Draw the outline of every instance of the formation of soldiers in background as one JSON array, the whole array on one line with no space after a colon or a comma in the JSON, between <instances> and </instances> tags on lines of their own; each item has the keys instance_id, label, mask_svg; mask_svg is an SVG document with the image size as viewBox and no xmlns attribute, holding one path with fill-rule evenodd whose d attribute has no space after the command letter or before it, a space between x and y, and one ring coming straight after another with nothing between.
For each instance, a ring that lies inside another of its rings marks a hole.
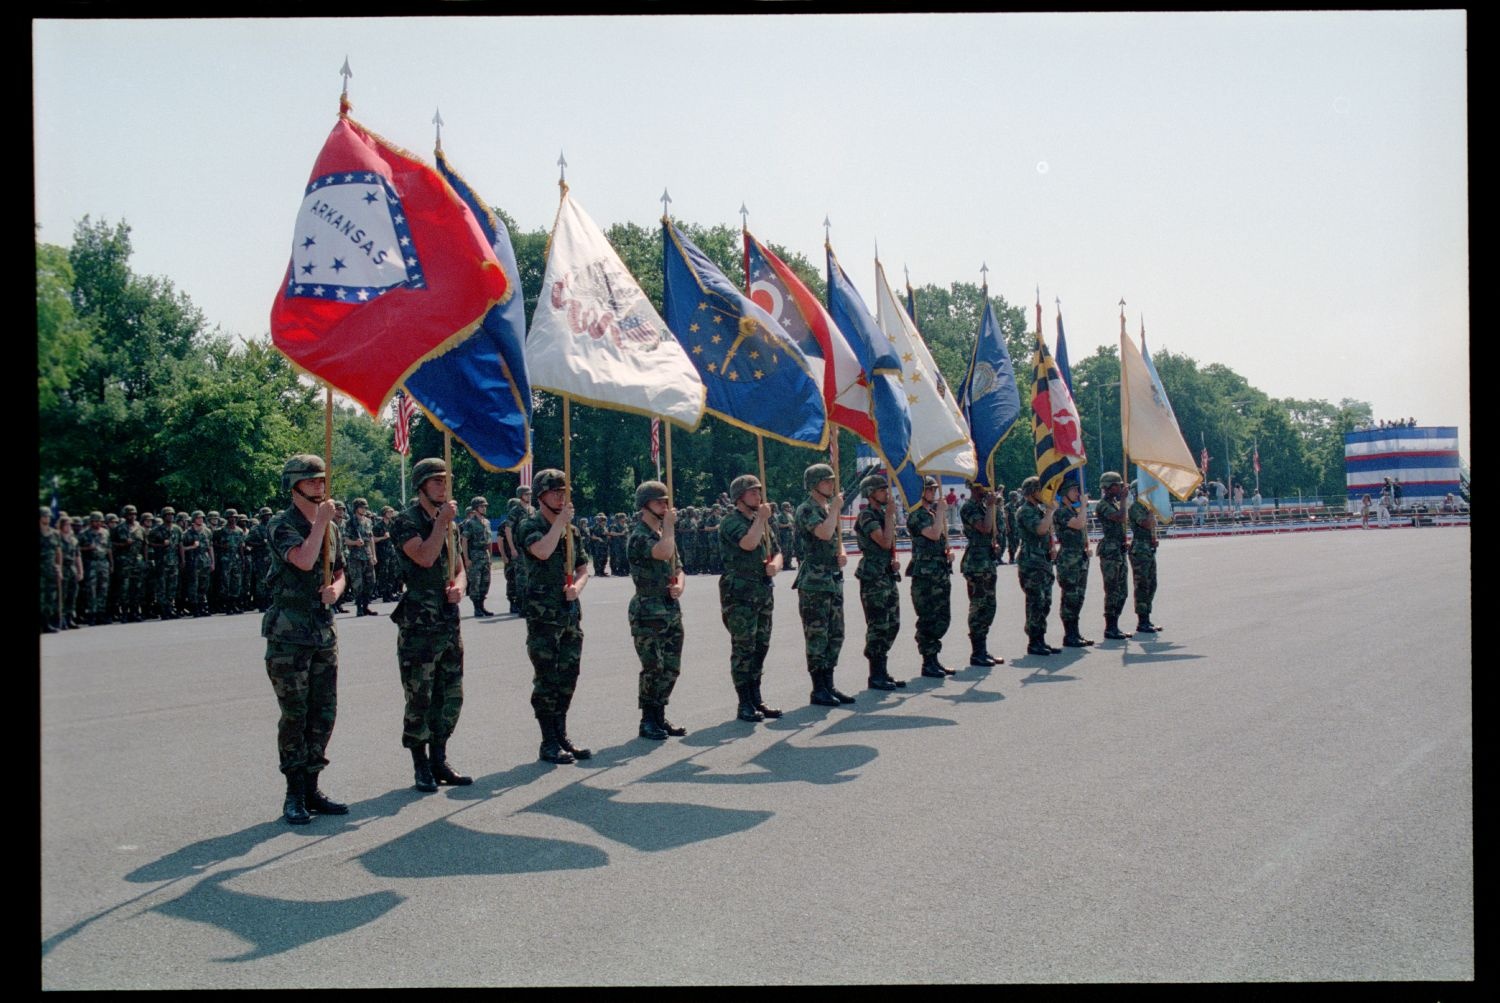
<instances>
[{"instance_id":1,"label":"formation of soldiers in background","mask_svg":"<svg viewBox=\"0 0 1500 1003\"><path fill-rule=\"evenodd\" d=\"M125 505L121 514L93 511L86 519L60 512L53 527L50 509L41 508L40 631L46 633L83 626L264 611L269 601L265 581L270 564L265 532L273 510L264 506L253 514L227 510L179 512L169 505L158 514ZM352 513L339 502L338 537L351 570L349 593L335 612L346 612L344 602L353 601L358 615L372 615L371 602L398 602L404 587L389 530L398 512L389 505L376 514L358 497ZM462 526L476 615L493 615L483 604L489 589L489 565L478 558L490 552L493 540L505 566L509 612L518 615L514 529L529 511L529 490L511 499L498 533L491 531L484 497L473 498ZM718 528L732 505L725 495L715 505L681 508L674 535L684 570L688 575L718 575L724 571ZM629 576L626 542L634 519L619 511L609 517L603 512L575 519L597 576ZM788 570L796 569L798 559L792 502L782 502L774 517L774 531ZM1014 558L1019 541L1014 528L1019 492L1010 492L996 533L1001 563Z\"/></svg>"}]
</instances>

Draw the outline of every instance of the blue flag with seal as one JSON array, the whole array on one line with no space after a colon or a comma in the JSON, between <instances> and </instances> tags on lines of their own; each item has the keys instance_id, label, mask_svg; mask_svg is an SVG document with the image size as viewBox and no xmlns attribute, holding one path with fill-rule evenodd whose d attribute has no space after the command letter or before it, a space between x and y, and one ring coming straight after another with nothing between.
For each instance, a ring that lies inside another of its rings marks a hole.
<instances>
[{"instance_id":1,"label":"blue flag with seal","mask_svg":"<svg viewBox=\"0 0 1500 1003\"><path fill-rule=\"evenodd\" d=\"M404 385L437 425L452 433L488 471L516 470L530 458L530 428L532 396L524 354L526 323L518 266L506 226L438 151L435 156L438 172L470 209L516 294L490 309L472 335L449 350L423 363L404 380Z\"/></svg>"},{"instance_id":2,"label":"blue flag with seal","mask_svg":"<svg viewBox=\"0 0 1500 1003\"><path fill-rule=\"evenodd\" d=\"M975 482L990 488L994 485L994 454L1016 424L1022 410L1013 364L985 286L983 293L985 304L980 326L971 360L959 390L959 406L969 427L979 462Z\"/></svg>"},{"instance_id":3,"label":"blue flag with seal","mask_svg":"<svg viewBox=\"0 0 1500 1003\"><path fill-rule=\"evenodd\" d=\"M922 478L910 455L911 419L906 394L902 386L902 367L896 347L871 314L838 262L830 245L827 249L828 295L829 313L856 355L870 382L870 405L881 459L907 506L915 504L922 496Z\"/></svg>"},{"instance_id":4,"label":"blue flag with seal","mask_svg":"<svg viewBox=\"0 0 1500 1003\"><path fill-rule=\"evenodd\" d=\"M705 410L726 421L757 434L801 447L825 449L828 437L827 419L822 387L811 362L768 313L735 286L678 228L663 218L664 255L663 316L700 375L707 392Z\"/></svg>"}]
</instances>

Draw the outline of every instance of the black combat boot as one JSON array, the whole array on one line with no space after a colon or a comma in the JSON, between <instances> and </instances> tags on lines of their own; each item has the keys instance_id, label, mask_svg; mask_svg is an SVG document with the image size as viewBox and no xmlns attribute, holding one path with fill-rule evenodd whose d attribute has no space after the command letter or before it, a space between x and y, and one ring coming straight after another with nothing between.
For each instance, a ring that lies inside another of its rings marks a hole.
<instances>
[{"instance_id":1,"label":"black combat boot","mask_svg":"<svg viewBox=\"0 0 1500 1003\"><path fill-rule=\"evenodd\" d=\"M1027 649L1027 654L1032 655L1042 655L1049 656L1055 653L1053 649L1045 643L1044 635L1031 635Z\"/></svg>"},{"instance_id":2,"label":"black combat boot","mask_svg":"<svg viewBox=\"0 0 1500 1003\"><path fill-rule=\"evenodd\" d=\"M752 707L766 719L776 719L783 716L783 711L766 705L761 694L761 682L758 677L755 682L751 684Z\"/></svg>"},{"instance_id":3,"label":"black combat boot","mask_svg":"<svg viewBox=\"0 0 1500 1003\"><path fill-rule=\"evenodd\" d=\"M1118 616L1106 617L1106 629L1103 636L1108 640L1123 640L1131 638L1132 634L1123 632L1119 629Z\"/></svg>"},{"instance_id":4,"label":"black combat boot","mask_svg":"<svg viewBox=\"0 0 1500 1003\"><path fill-rule=\"evenodd\" d=\"M283 816L286 822L293 825L304 825L310 823L311 817L305 804L305 777L303 771L299 768L286 772L286 794L283 809Z\"/></svg>"},{"instance_id":5,"label":"black combat boot","mask_svg":"<svg viewBox=\"0 0 1500 1003\"><path fill-rule=\"evenodd\" d=\"M431 773L437 784L452 786L467 786L473 783L472 777L457 773L446 760L446 743L431 742L429 746L430 751L429 762Z\"/></svg>"},{"instance_id":6,"label":"black combat boot","mask_svg":"<svg viewBox=\"0 0 1500 1003\"><path fill-rule=\"evenodd\" d=\"M837 689L834 683L834 669L824 669L823 674L829 692L838 700L840 704L851 704L855 702L855 697L849 695Z\"/></svg>"},{"instance_id":7,"label":"black combat boot","mask_svg":"<svg viewBox=\"0 0 1500 1003\"><path fill-rule=\"evenodd\" d=\"M425 745L420 745L411 749L414 771L414 786L419 791L427 793L435 792L439 789L432 772Z\"/></svg>"},{"instance_id":8,"label":"black combat boot","mask_svg":"<svg viewBox=\"0 0 1500 1003\"><path fill-rule=\"evenodd\" d=\"M580 761L590 759L593 755L592 750L585 747L581 748L573 744L567 735L567 711L562 711L555 715L555 724L557 739L560 746L568 752L572 754L575 759Z\"/></svg>"},{"instance_id":9,"label":"black combat boot","mask_svg":"<svg viewBox=\"0 0 1500 1003\"><path fill-rule=\"evenodd\" d=\"M980 635L970 634L971 648L970 665L981 666L991 666L1002 663L1001 659L996 658L988 653L986 639Z\"/></svg>"},{"instance_id":10,"label":"black combat boot","mask_svg":"<svg viewBox=\"0 0 1500 1003\"><path fill-rule=\"evenodd\" d=\"M660 706L655 704L641 704L641 722L639 728L639 737L655 741L664 741L668 736L666 731L658 724L657 715L660 710Z\"/></svg>"},{"instance_id":11,"label":"black combat boot","mask_svg":"<svg viewBox=\"0 0 1500 1003\"><path fill-rule=\"evenodd\" d=\"M839 699L831 692L829 674L821 670L815 670L810 672L813 689L810 694L810 705L835 707L840 705Z\"/></svg>"},{"instance_id":12,"label":"black combat boot","mask_svg":"<svg viewBox=\"0 0 1500 1003\"><path fill-rule=\"evenodd\" d=\"M557 738L557 733L555 723L555 715L547 714L538 714L537 718L542 735L542 739L539 751L539 760L557 764L570 764L575 762L575 758L572 754L562 747Z\"/></svg>"},{"instance_id":13,"label":"black combat boot","mask_svg":"<svg viewBox=\"0 0 1500 1003\"><path fill-rule=\"evenodd\" d=\"M59 633L58 629L53 623L51 618L45 614L40 614L39 619L40 633L44 634Z\"/></svg>"},{"instance_id":14,"label":"black combat boot","mask_svg":"<svg viewBox=\"0 0 1500 1003\"><path fill-rule=\"evenodd\" d=\"M315 772L307 772L305 776L305 795L304 802L307 812L329 815L344 815L349 813L348 805L333 800L320 790L318 780L319 774Z\"/></svg>"},{"instance_id":15,"label":"black combat boot","mask_svg":"<svg viewBox=\"0 0 1500 1003\"><path fill-rule=\"evenodd\" d=\"M896 689L895 683L889 676L885 665L886 660L884 656L868 656L869 669L868 688L888 691Z\"/></svg>"},{"instance_id":16,"label":"black combat boot","mask_svg":"<svg viewBox=\"0 0 1500 1003\"><path fill-rule=\"evenodd\" d=\"M936 654L923 655L921 671L921 676L928 678L945 679L949 673L938 663Z\"/></svg>"},{"instance_id":17,"label":"black combat boot","mask_svg":"<svg viewBox=\"0 0 1500 1003\"><path fill-rule=\"evenodd\" d=\"M750 722L757 722L763 720L764 716L755 705L753 685L748 683L736 687L736 692L739 697L737 716L739 720Z\"/></svg>"},{"instance_id":18,"label":"black combat boot","mask_svg":"<svg viewBox=\"0 0 1500 1003\"><path fill-rule=\"evenodd\" d=\"M1070 622L1065 620L1065 637L1063 643L1065 647L1086 647L1095 644L1093 640L1082 637L1076 619Z\"/></svg>"},{"instance_id":19,"label":"black combat boot","mask_svg":"<svg viewBox=\"0 0 1500 1003\"><path fill-rule=\"evenodd\" d=\"M1150 621L1149 617L1139 617L1135 632L1139 634L1154 634L1159 632L1161 628Z\"/></svg>"},{"instance_id":20,"label":"black combat boot","mask_svg":"<svg viewBox=\"0 0 1500 1003\"><path fill-rule=\"evenodd\" d=\"M687 733L687 729L676 726L666 718L666 704L656 705L656 722L667 735L673 737L684 737Z\"/></svg>"}]
</instances>

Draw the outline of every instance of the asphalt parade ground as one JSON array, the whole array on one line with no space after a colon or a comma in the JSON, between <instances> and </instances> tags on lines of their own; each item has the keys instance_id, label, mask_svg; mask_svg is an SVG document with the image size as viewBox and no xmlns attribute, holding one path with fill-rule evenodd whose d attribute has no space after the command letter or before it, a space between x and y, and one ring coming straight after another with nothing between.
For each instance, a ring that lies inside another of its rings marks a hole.
<instances>
[{"instance_id":1,"label":"asphalt parade ground","mask_svg":"<svg viewBox=\"0 0 1500 1003\"><path fill-rule=\"evenodd\" d=\"M781 576L764 695L787 716L758 725L738 722L714 577L691 577L684 603L687 645L669 716L690 734L661 744L637 738L637 662L626 624L629 580L596 579L584 594L585 657L568 730L597 754L578 766L539 764L522 620L464 618L465 706L448 755L476 784L419 794L400 737L403 704L390 619L339 617L339 713L322 787L352 810L293 828L281 821L275 738L277 715L256 614L88 628L40 639L42 987L63 989L233 987L1472 979L1475 975L1470 550L1468 528L1404 529L1162 542L1154 640L1105 643L1047 658L1024 656L1022 596L1012 566L1001 567L999 612L989 648L1007 662L938 681L919 678L907 584L891 672L911 685L892 694L864 689L863 622L851 566L846 585L846 639L835 683L859 698L850 708L811 707L791 574ZM958 669L968 656L963 580L957 575L943 662ZM1083 633L1102 637L1102 587L1092 567ZM505 608L498 566L489 606ZM1063 636L1054 599L1050 641Z\"/></svg>"}]
</instances>

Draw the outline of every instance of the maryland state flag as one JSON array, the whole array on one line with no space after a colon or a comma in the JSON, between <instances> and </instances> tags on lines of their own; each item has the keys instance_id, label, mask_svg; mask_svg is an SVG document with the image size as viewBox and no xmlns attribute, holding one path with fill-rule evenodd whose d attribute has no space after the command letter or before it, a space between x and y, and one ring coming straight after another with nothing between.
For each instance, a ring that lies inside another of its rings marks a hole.
<instances>
[{"instance_id":1,"label":"maryland state flag","mask_svg":"<svg viewBox=\"0 0 1500 1003\"><path fill-rule=\"evenodd\" d=\"M340 117L315 163L296 219L289 266L271 312L271 340L296 366L356 400L376 417L399 382L425 359L439 353L477 328L490 308L507 297L511 287L484 233L466 205L442 178L422 162L346 117Z\"/></svg>"},{"instance_id":2,"label":"maryland state flag","mask_svg":"<svg viewBox=\"0 0 1500 1003\"><path fill-rule=\"evenodd\" d=\"M1067 472L1084 464L1085 457L1080 421L1070 392L1044 342L1038 324L1031 404L1037 475L1042 483L1041 498L1044 503L1053 499Z\"/></svg>"}]
</instances>

